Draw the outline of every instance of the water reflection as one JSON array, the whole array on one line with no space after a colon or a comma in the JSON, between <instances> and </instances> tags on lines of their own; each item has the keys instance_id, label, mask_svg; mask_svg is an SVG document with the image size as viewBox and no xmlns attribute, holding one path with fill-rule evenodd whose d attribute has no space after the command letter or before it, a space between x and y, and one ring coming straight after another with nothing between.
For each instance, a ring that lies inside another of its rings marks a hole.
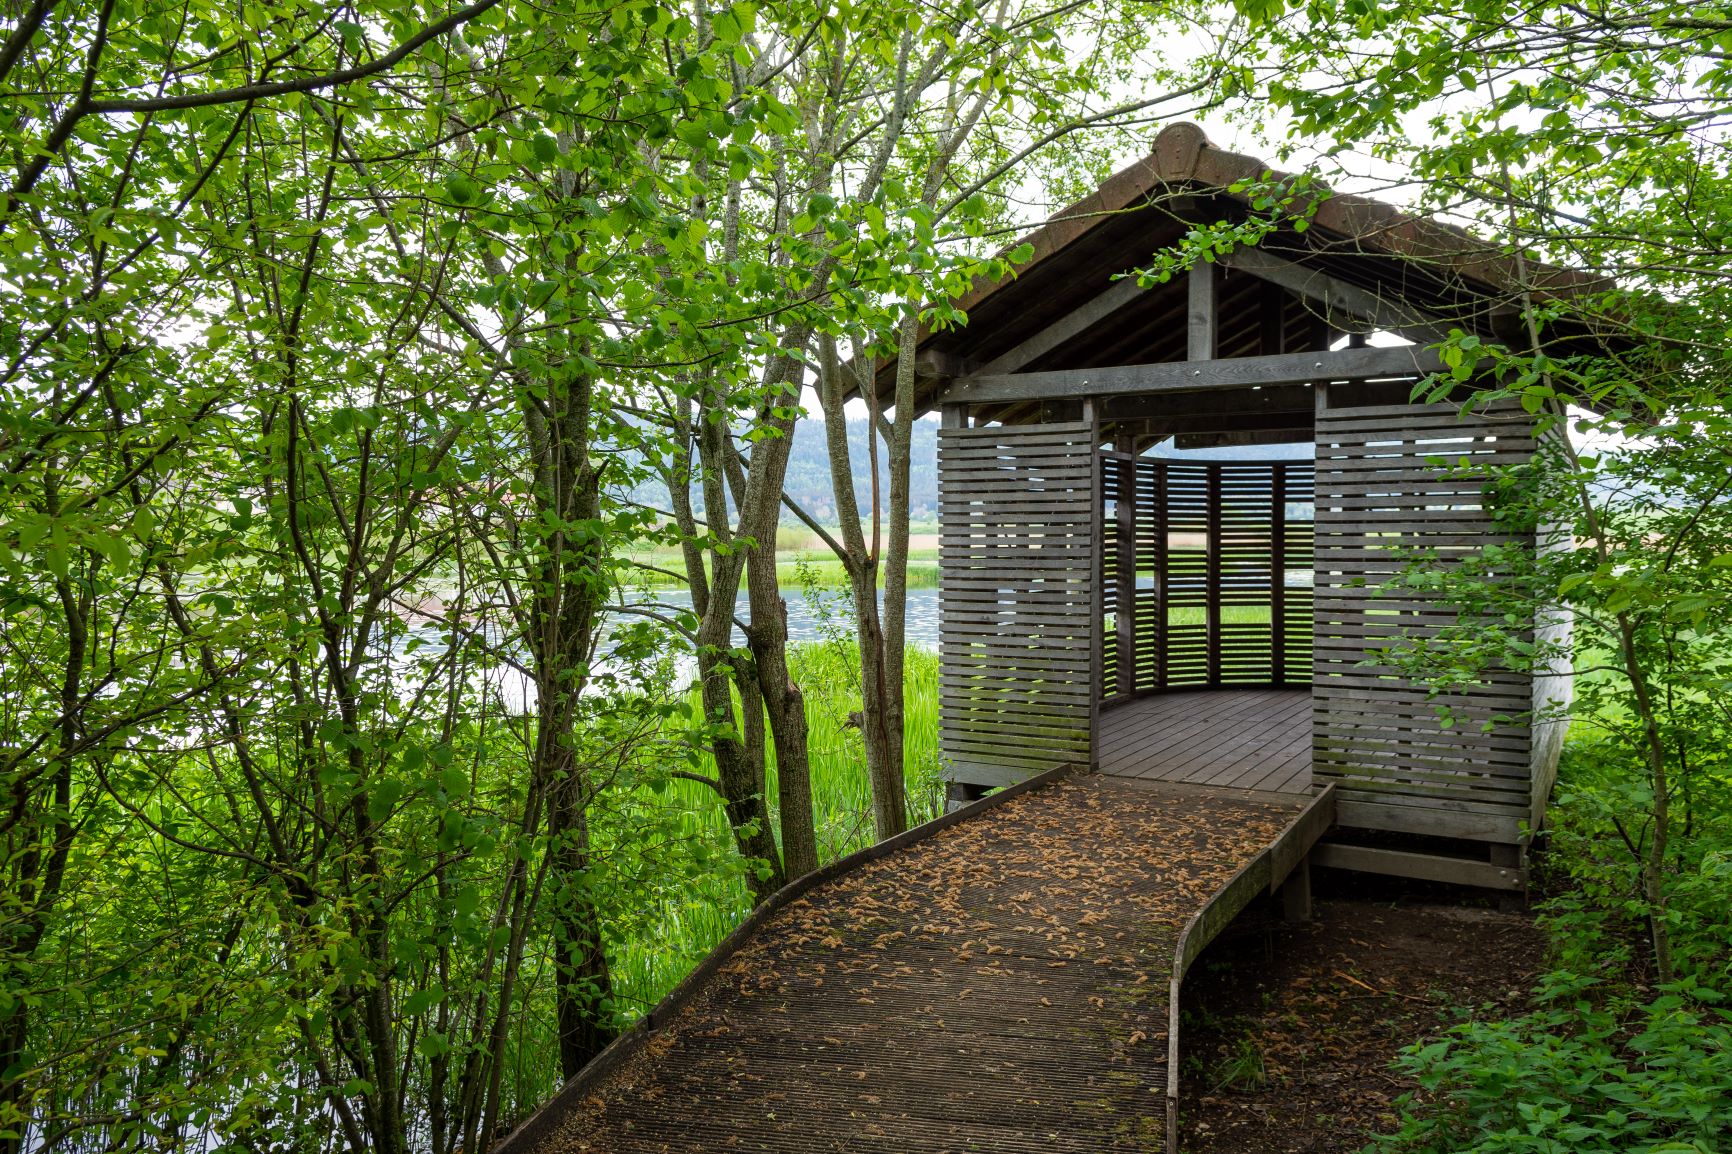
<instances>
[{"instance_id":1,"label":"water reflection","mask_svg":"<svg viewBox=\"0 0 1732 1154\"><path fill-rule=\"evenodd\" d=\"M836 639L849 640L855 635L851 597L846 591L837 589L806 590L784 590L789 638L794 644ZM908 589L906 596L906 640L908 644L934 651L938 648L939 634L938 590L934 588ZM633 599L628 603L671 613L690 612L692 604L689 590L655 590L650 596ZM736 600L736 620L750 620L748 596L742 591ZM733 640L736 645L745 645L745 638L736 625ZM879 600L882 609L883 594L881 589Z\"/></svg>"}]
</instances>

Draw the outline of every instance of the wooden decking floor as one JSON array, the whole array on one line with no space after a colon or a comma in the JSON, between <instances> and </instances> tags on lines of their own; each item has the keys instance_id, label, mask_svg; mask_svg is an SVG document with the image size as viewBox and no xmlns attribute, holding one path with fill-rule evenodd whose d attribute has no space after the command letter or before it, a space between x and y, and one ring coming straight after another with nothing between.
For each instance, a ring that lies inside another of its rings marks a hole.
<instances>
[{"instance_id":1,"label":"wooden decking floor","mask_svg":"<svg viewBox=\"0 0 1732 1154\"><path fill-rule=\"evenodd\" d=\"M1305 807L1301 799L1244 797L1091 776L1072 778L1014 798L817 887L771 916L658 1031L595 1078L575 1081L533 1126L535 1153L691 1151L1061 1154L1163 1148L1168 976L1178 933L1186 920Z\"/></svg>"},{"instance_id":2,"label":"wooden decking floor","mask_svg":"<svg viewBox=\"0 0 1732 1154\"><path fill-rule=\"evenodd\" d=\"M1311 785L1311 696L1309 690L1233 690L1180 691L1144 697L1104 710L1100 716L1100 771L1116 776L1285 793L1305 793Z\"/></svg>"}]
</instances>

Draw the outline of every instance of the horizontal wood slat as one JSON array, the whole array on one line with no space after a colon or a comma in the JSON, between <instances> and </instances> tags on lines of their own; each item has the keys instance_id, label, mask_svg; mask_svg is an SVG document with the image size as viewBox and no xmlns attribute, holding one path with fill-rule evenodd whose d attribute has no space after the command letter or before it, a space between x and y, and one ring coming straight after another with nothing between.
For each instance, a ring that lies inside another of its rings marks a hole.
<instances>
[{"instance_id":1,"label":"horizontal wood slat","mask_svg":"<svg viewBox=\"0 0 1732 1154\"><path fill-rule=\"evenodd\" d=\"M1306 684L1310 679L1311 590L1301 583L1313 570L1312 467L1308 462L1217 462L1110 454L1103 459L1102 572L1117 574L1102 583L1107 647L1116 658L1101 670L1102 701L1170 689L1206 686ZM1245 609L1258 614L1256 620L1242 620Z\"/></svg>"},{"instance_id":2,"label":"horizontal wood slat","mask_svg":"<svg viewBox=\"0 0 1732 1154\"><path fill-rule=\"evenodd\" d=\"M1095 443L1092 422L939 431L940 543L940 749L947 777L996 786L1067 763L1087 763L1091 757L1095 657L1092 614L1095 562Z\"/></svg>"},{"instance_id":3,"label":"horizontal wood slat","mask_svg":"<svg viewBox=\"0 0 1732 1154\"><path fill-rule=\"evenodd\" d=\"M1487 506L1485 483L1492 467L1527 462L1535 449L1531 424L1516 405L1504 404L1483 413L1461 414L1453 404L1323 408L1317 414L1313 762L1316 780L1335 783L1342 824L1398 832L1514 842L1530 807L1531 737L1526 720L1532 679L1511 671L1489 671L1473 684L1435 698L1388 663L1386 651L1408 637L1423 640L1456 621L1454 607L1427 592L1401 587L1399 578L1418 557L1428 565L1454 565L1491 545L1532 544L1531 534L1512 533ZM1446 728L1438 706L1447 706L1457 721Z\"/></svg>"}]
</instances>

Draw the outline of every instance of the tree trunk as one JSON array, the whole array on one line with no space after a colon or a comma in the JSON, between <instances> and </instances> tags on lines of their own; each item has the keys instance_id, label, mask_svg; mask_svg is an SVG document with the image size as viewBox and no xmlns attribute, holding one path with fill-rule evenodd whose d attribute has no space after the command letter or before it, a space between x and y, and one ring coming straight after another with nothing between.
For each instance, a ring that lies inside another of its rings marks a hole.
<instances>
[{"instance_id":1,"label":"tree trunk","mask_svg":"<svg viewBox=\"0 0 1732 1154\"><path fill-rule=\"evenodd\" d=\"M612 1040L611 989L600 912L589 892L590 842L586 811L591 787L577 754L580 718L579 701L588 680L588 666L606 585L598 536L571 529L599 518L601 471L589 461L590 382L580 379L566 383L549 401L557 407L547 431L547 465L537 489L545 523L559 525L546 545L540 569L533 622L538 722L535 772L548 800L549 868L553 905L556 1012L562 1073L568 1080Z\"/></svg>"},{"instance_id":2,"label":"tree trunk","mask_svg":"<svg viewBox=\"0 0 1732 1154\"><path fill-rule=\"evenodd\" d=\"M876 532L871 546L866 541L853 484L853 470L843 401L843 372L834 342L826 337L821 342L819 395L825 415L827 449L844 553L842 560L848 576L858 639L862 698L862 733L872 798L875 834L880 841L906 829L906 794L901 739L902 713L899 687L900 664L891 667L878 598L878 566ZM868 377L861 376L862 390L869 396L869 443L875 442L877 412ZM877 460L875 451L868 453L874 493L873 521L876 528L880 511L877 505ZM884 611L900 610L905 592L895 594L887 585ZM903 488L904 584L906 560L906 469ZM897 456L897 446L891 445L891 457ZM868 355L857 350L856 359Z\"/></svg>"},{"instance_id":3,"label":"tree trunk","mask_svg":"<svg viewBox=\"0 0 1732 1154\"><path fill-rule=\"evenodd\" d=\"M773 540L755 550L747 565L752 621L749 642L776 755L779 816L784 873L789 880L804 875L818 868L818 859L811 788L807 725L802 691L793 680L787 662L786 604L779 594Z\"/></svg>"}]
</instances>

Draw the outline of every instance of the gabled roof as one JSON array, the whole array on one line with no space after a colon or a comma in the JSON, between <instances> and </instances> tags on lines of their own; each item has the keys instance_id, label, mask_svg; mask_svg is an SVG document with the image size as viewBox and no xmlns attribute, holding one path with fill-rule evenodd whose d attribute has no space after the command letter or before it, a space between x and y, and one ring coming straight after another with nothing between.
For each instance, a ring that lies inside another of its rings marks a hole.
<instances>
[{"instance_id":1,"label":"gabled roof","mask_svg":"<svg viewBox=\"0 0 1732 1154\"><path fill-rule=\"evenodd\" d=\"M1351 331L1345 312L1330 314L1257 268L1258 264L1326 277L1331 284L1407 317L1494 337L1514 338L1523 280L1537 297L1553 297L1603 291L1611 284L1587 273L1519 260L1505 249L1460 229L1363 196L1335 192L1318 200L1305 232L1283 226L1229 265L1220 285L1218 357L1251 355L1286 341L1291 349L1321 326ZM1245 217L1255 194L1232 186L1283 176L1259 159L1215 148L1195 124L1179 122L1160 131L1150 152L1016 242L1032 244L1034 254L1008 277L979 284L956 302L970 316L966 327L919 335L920 407L925 410L945 380L977 370L1113 287L1119 274L1150 264L1152 254L1179 241L1193 224ZM1179 277L1152 288L1024 366L1027 371L1183 360L1186 356L1186 285ZM879 394L888 405L895 375L893 358L878 365Z\"/></svg>"}]
</instances>

